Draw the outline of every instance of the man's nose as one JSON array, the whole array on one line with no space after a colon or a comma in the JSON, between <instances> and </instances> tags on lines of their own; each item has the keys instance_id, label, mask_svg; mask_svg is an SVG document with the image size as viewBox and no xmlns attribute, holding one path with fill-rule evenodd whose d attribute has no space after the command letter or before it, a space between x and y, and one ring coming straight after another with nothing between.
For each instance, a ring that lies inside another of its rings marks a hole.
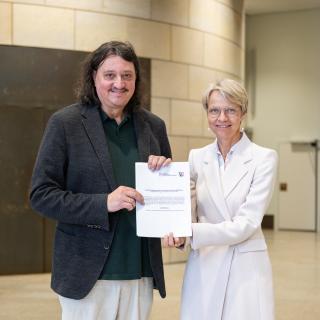
<instances>
[{"instance_id":1,"label":"man's nose","mask_svg":"<svg viewBox=\"0 0 320 320\"><path fill-rule=\"evenodd\" d=\"M125 84L125 83L120 75L115 78L117 79L114 79L114 86L116 86L116 88L123 88Z\"/></svg>"}]
</instances>

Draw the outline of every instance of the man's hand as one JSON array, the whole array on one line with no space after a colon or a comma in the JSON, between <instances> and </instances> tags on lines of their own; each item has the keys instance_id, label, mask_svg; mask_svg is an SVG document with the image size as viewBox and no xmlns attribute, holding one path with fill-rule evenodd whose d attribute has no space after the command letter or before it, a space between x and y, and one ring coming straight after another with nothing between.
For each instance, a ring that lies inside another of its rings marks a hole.
<instances>
[{"instance_id":1,"label":"man's hand","mask_svg":"<svg viewBox=\"0 0 320 320\"><path fill-rule=\"evenodd\" d=\"M149 169L155 171L153 170L158 170L162 167L164 167L170 164L172 160L170 159L172 158L167 158L163 156L160 156L150 155L148 159L148 167Z\"/></svg>"},{"instance_id":2,"label":"man's hand","mask_svg":"<svg viewBox=\"0 0 320 320\"><path fill-rule=\"evenodd\" d=\"M132 188L123 186L121 186L112 192L113 193L108 194L107 201L108 212L114 212L122 209L126 209L129 211L133 210L135 207L137 202L144 204L144 200L142 195L136 190Z\"/></svg>"}]
</instances>

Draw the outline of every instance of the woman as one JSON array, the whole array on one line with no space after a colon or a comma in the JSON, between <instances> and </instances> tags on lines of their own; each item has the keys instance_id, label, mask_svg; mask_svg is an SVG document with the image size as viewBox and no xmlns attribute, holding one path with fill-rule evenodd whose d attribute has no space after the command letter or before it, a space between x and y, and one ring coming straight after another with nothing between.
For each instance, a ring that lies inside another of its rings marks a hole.
<instances>
[{"instance_id":1,"label":"woman","mask_svg":"<svg viewBox=\"0 0 320 320\"><path fill-rule=\"evenodd\" d=\"M181 320L263 320L274 319L272 272L265 241L261 228L261 223L271 197L276 173L277 157L276 151L253 144L240 128L247 111L247 95L245 90L237 81L227 79L210 86L203 98L203 105L207 113L209 127L217 137L215 142L202 148L191 150L189 157L191 176L191 191L194 223L192 225L191 250L185 273L182 293Z\"/></svg>"}]
</instances>

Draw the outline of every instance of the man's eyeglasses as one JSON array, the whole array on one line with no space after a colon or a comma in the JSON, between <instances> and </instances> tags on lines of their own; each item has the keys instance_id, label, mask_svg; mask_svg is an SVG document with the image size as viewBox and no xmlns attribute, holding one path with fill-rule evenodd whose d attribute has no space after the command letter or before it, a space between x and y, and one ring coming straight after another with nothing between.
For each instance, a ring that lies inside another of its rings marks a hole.
<instances>
[{"instance_id":1,"label":"man's eyeglasses","mask_svg":"<svg viewBox=\"0 0 320 320\"><path fill-rule=\"evenodd\" d=\"M240 111L240 109L238 108L230 107L224 108L220 108L215 107L211 108L208 108L208 115L214 118L216 118L220 116L221 112L223 112L225 116L229 117L233 117L239 115Z\"/></svg>"}]
</instances>

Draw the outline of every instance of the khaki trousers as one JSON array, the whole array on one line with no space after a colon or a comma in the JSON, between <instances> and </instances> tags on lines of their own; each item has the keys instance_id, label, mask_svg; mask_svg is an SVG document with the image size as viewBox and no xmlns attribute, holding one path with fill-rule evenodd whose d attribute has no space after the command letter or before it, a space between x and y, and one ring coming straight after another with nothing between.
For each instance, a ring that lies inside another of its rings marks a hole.
<instances>
[{"instance_id":1,"label":"khaki trousers","mask_svg":"<svg viewBox=\"0 0 320 320\"><path fill-rule=\"evenodd\" d=\"M79 300L71 299L59 296L59 299L62 310L62 320L148 320L150 315L153 299L153 279L149 277L135 280L98 280L94 287L86 297Z\"/></svg>"}]
</instances>

